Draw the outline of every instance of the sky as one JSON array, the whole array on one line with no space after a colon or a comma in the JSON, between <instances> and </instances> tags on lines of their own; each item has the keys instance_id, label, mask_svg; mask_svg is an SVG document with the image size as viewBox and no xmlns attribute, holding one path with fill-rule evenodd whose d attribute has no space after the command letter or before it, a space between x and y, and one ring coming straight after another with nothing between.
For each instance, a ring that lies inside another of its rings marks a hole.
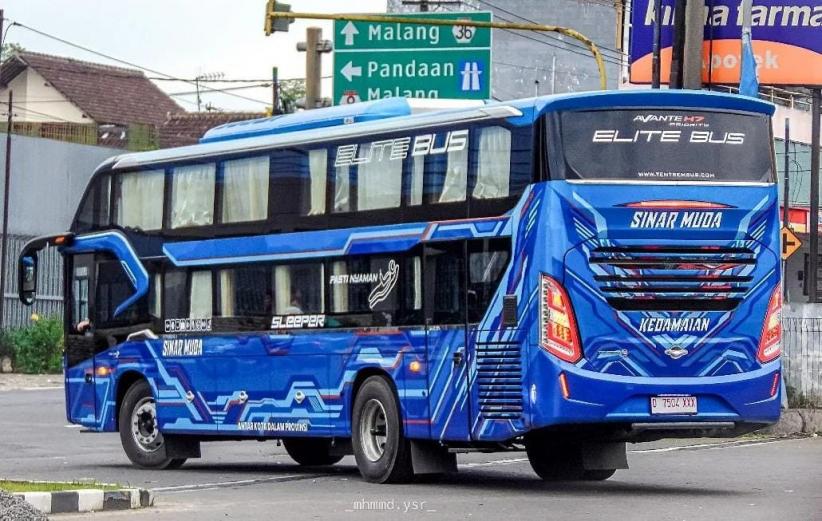
<instances>
[{"instance_id":1,"label":"sky","mask_svg":"<svg viewBox=\"0 0 822 521\"><path fill-rule=\"evenodd\" d=\"M272 66L278 66L280 78L304 77L305 55L296 51L296 43L304 39L307 26L322 26L324 39L332 39L332 22L296 20L287 33L275 33L267 38L263 31L265 0L4 0L2 4L7 19L19 22L43 32L112 56L174 77L191 79L198 75L223 73L225 79L269 80ZM116 65L124 65L37 34L16 25L7 32L6 41L20 44L27 50ZM221 93L202 92L202 102L223 110L261 111L271 104L271 87L231 91L248 99ZM289 0L293 11L338 13L367 12L385 12L387 0ZM156 81L169 94L191 92L195 87L182 82ZM172 96L186 110L196 110L196 95ZM324 55L324 75L331 75L331 55ZM322 92L326 96L331 96L331 81L325 79ZM208 83L216 88L239 84ZM146 72L151 78L158 75Z\"/></svg>"}]
</instances>

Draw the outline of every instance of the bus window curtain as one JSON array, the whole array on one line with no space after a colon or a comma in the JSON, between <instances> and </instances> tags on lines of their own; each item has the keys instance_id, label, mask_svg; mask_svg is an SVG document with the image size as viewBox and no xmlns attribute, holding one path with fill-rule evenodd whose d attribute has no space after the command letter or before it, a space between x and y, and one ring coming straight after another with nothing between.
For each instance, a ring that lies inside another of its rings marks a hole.
<instances>
[{"instance_id":1,"label":"bus window curtain","mask_svg":"<svg viewBox=\"0 0 822 521\"><path fill-rule=\"evenodd\" d=\"M116 222L122 226L137 228L144 230L156 230L162 228L163 198L165 173L162 169L153 171L139 172L124 174L120 177L120 187L119 196L116 204L117 208Z\"/></svg>"},{"instance_id":2,"label":"bus window curtain","mask_svg":"<svg viewBox=\"0 0 822 521\"><path fill-rule=\"evenodd\" d=\"M215 180L215 163L195 165L173 168L171 228L209 225L213 223Z\"/></svg>"},{"instance_id":3,"label":"bus window curtain","mask_svg":"<svg viewBox=\"0 0 822 521\"><path fill-rule=\"evenodd\" d=\"M350 199L350 175L349 166L336 167L335 174L334 212L347 212L351 210Z\"/></svg>"},{"instance_id":4,"label":"bus window curtain","mask_svg":"<svg viewBox=\"0 0 822 521\"><path fill-rule=\"evenodd\" d=\"M357 170L357 210L368 210L390 208L396 208L400 206L402 175L402 159L390 159L391 154L387 147L376 147L374 151L370 150L373 145L362 145L360 158L371 158L371 161L359 164Z\"/></svg>"},{"instance_id":5,"label":"bus window curtain","mask_svg":"<svg viewBox=\"0 0 822 521\"><path fill-rule=\"evenodd\" d=\"M408 204L412 206L421 205L423 200L423 186L425 162L425 156L413 156L413 163L411 171L410 196L408 199Z\"/></svg>"},{"instance_id":6,"label":"bus window curtain","mask_svg":"<svg viewBox=\"0 0 822 521\"><path fill-rule=\"evenodd\" d=\"M189 318L197 319L204 318L212 318L212 275L211 271L193 271L191 275L190 305Z\"/></svg>"},{"instance_id":7,"label":"bus window curtain","mask_svg":"<svg viewBox=\"0 0 822 521\"><path fill-rule=\"evenodd\" d=\"M326 201L327 161L327 151L324 149L309 150L310 190L310 206L309 215L320 215L325 213Z\"/></svg>"},{"instance_id":8,"label":"bus window curtain","mask_svg":"<svg viewBox=\"0 0 822 521\"><path fill-rule=\"evenodd\" d=\"M332 312L339 313L344 313L349 311L349 300L348 296L349 284L329 284L332 294ZM347 265L346 261L335 261L332 265L332 281L334 277L347 274Z\"/></svg>"},{"instance_id":9,"label":"bus window curtain","mask_svg":"<svg viewBox=\"0 0 822 521\"><path fill-rule=\"evenodd\" d=\"M274 273L275 303L275 314L279 315L290 314L300 314L291 308L291 283L290 268L287 266L277 266Z\"/></svg>"},{"instance_id":10,"label":"bus window curtain","mask_svg":"<svg viewBox=\"0 0 822 521\"><path fill-rule=\"evenodd\" d=\"M223 162L223 201L222 222L228 223L263 220L267 218L268 205L269 171L269 157L264 157L251 158Z\"/></svg>"},{"instance_id":11,"label":"bus window curtain","mask_svg":"<svg viewBox=\"0 0 822 521\"><path fill-rule=\"evenodd\" d=\"M501 126L482 128L480 135L479 157L477 167L477 178L472 197L476 199L484 199L503 198L509 196L509 185L511 165L510 161L511 155L511 132Z\"/></svg>"},{"instance_id":12,"label":"bus window curtain","mask_svg":"<svg viewBox=\"0 0 822 521\"><path fill-rule=\"evenodd\" d=\"M463 201L466 200L469 147L467 146L462 150L449 152L443 187L438 202L442 203Z\"/></svg>"},{"instance_id":13,"label":"bus window curtain","mask_svg":"<svg viewBox=\"0 0 822 521\"><path fill-rule=\"evenodd\" d=\"M220 270L220 316L225 317L232 317L236 316L235 303L235 283L234 285L235 274L235 270Z\"/></svg>"}]
</instances>

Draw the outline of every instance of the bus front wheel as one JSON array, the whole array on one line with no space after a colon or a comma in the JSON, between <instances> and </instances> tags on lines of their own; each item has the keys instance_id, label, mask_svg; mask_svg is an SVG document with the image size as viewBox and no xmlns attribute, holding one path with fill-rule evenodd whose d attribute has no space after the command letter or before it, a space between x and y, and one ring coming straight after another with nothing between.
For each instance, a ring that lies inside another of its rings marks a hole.
<instances>
[{"instance_id":1,"label":"bus front wheel","mask_svg":"<svg viewBox=\"0 0 822 521\"><path fill-rule=\"evenodd\" d=\"M526 444L527 455L532 468L539 477L546 481L605 481L615 474L616 469L585 469L583 462L582 446L578 444L536 438L529 440Z\"/></svg>"},{"instance_id":2,"label":"bus front wheel","mask_svg":"<svg viewBox=\"0 0 822 521\"><path fill-rule=\"evenodd\" d=\"M138 467L155 469L178 468L185 462L185 458L172 458L167 456L167 447L163 436L158 427L155 401L149 385L145 380L140 380L130 387L124 397L119 412L118 426L122 445L129 459Z\"/></svg>"},{"instance_id":3,"label":"bus front wheel","mask_svg":"<svg viewBox=\"0 0 822 521\"><path fill-rule=\"evenodd\" d=\"M332 452L331 440L324 438L287 438L282 440L286 451L292 459L302 466L325 466L332 465L340 461L343 457L342 455L334 454Z\"/></svg>"},{"instance_id":4,"label":"bus front wheel","mask_svg":"<svg viewBox=\"0 0 822 521\"><path fill-rule=\"evenodd\" d=\"M399 405L392 387L385 377L373 376L365 380L354 399L352 426L352 441L358 469L366 481L378 483L400 483L410 481L413 476L410 441L404 436Z\"/></svg>"}]
</instances>

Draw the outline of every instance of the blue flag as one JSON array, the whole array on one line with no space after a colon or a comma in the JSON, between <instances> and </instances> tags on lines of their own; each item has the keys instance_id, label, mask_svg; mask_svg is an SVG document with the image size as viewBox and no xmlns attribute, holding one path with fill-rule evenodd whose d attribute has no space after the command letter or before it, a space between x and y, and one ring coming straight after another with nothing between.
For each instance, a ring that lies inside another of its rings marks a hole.
<instances>
[{"instance_id":1,"label":"blue flag","mask_svg":"<svg viewBox=\"0 0 822 521\"><path fill-rule=\"evenodd\" d=\"M757 75L757 67L755 57L753 51L751 35L750 31L743 31L742 38L742 50L740 74L740 94L753 97L758 97L759 89L759 83Z\"/></svg>"}]
</instances>

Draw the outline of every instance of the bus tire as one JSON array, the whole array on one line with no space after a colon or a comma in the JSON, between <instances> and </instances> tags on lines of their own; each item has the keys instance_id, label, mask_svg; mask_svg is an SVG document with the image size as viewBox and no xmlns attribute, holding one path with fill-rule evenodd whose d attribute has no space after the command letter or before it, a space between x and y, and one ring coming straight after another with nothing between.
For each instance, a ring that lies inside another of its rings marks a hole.
<instances>
[{"instance_id":1,"label":"bus tire","mask_svg":"<svg viewBox=\"0 0 822 521\"><path fill-rule=\"evenodd\" d=\"M604 481L614 475L617 469L584 469L581 447L577 444L560 442L555 440L537 438L533 438L526 443L526 450L531 467L539 477L546 481Z\"/></svg>"},{"instance_id":2,"label":"bus tire","mask_svg":"<svg viewBox=\"0 0 822 521\"><path fill-rule=\"evenodd\" d=\"M352 441L355 457L359 471L366 481L377 483L401 483L410 481L413 477L410 442L404 435L399 405L392 387L386 378L379 376L370 376L361 386L354 400L352 424Z\"/></svg>"},{"instance_id":3,"label":"bus tire","mask_svg":"<svg viewBox=\"0 0 822 521\"><path fill-rule=\"evenodd\" d=\"M344 455L332 454L331 440L326 438L283 438L283 443L286 451L299 465L306 466L325 466L332 465L340 461Z\"/></svg>"},{"instance_id":4,"label":"bus tire","mask_svg":"<svg viewBox=\"0 0 822 521\"><path fill-rule=\"evenodd\" d=\"M156 415L156 404L149 384L144 380L140 380L132 385L126 392L119 410L118 426L122 445L126 454L132 463L138 467L152 469L179 468L187 460L183 458L174 458L168 457L164 439L157 426Z\"/></svg>"}]
</instances>

